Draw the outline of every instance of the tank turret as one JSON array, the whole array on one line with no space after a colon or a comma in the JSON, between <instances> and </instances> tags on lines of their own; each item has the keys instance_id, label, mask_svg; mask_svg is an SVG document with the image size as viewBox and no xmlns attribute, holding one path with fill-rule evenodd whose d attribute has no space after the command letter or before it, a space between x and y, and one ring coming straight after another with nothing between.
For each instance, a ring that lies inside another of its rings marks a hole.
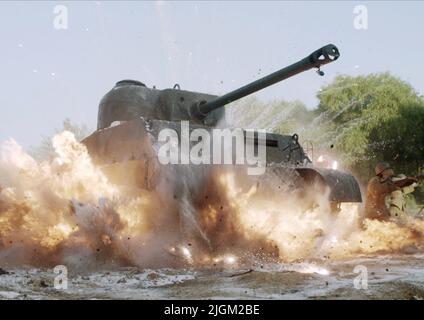
<instances>
[{"instance_id":1,"label":"tank turret","mask_svg":"<svg viewBox=\"0 0 424 320\"><path fill-rule=\"evenodd\" d=\"M113 89L106 94L100 103L98 119L98 129L109 127L114 121L127 121L141 117L151 119L174 121L188 120L200 125L215 126L219 120L223 120L224 116L223 106L295 75L317 67L319 75L323 75L320 67L336 60L339 56L339 52L336 46L329 44L315 51L305 58L284 68L219 97L214 95L181 90L177 84L171 89L160 90L148 88L141 82L133 80L123 80L118 82Z\"/></svg>"}]
</instances>

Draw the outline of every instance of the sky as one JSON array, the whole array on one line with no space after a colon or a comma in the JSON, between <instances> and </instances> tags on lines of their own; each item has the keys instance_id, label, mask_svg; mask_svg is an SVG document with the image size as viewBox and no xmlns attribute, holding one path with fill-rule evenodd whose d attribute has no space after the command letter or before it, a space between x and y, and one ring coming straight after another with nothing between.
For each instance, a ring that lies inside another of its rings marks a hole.
<instances>
[{"instance_id":1,"label":"sky","mask_svg":"<svg viewBox=\"0 0 424 320\"><path fill-rule=\"evenodd\" d=\"M98 104L102 96L118 81L124 79L138 79L151 88L154 84L158 89L171 88L176 82L185 90L222 94L295 62L328 43L333 43L340 49L341 57L335 62L324 67L325 77L320 77L312 70L263 90L256 96L263 101L278 99L303 101L310 109L317 105L316 93L322 86L331 82L337 74L360 75L388 71L408 82L420 93L424 93L424 75L422 64L424 45L422 34L424 27L424 2L309 1L305 2L271 1L195 2L138 1L49 2L27 1L13 2L1 1L0 6L0 83L2 90L0 97L0 143L12 137L24 147L37 146L43 136L49 136L61 127L64 119L69 118L72 122L85 125L94 130L96 126ZM367 7L367 29L355 28L354 19L359 15L353 10L358 4ZM67 12L67 29L57 29L57 5L64 5Z\"/></svg>"}]
</instances>

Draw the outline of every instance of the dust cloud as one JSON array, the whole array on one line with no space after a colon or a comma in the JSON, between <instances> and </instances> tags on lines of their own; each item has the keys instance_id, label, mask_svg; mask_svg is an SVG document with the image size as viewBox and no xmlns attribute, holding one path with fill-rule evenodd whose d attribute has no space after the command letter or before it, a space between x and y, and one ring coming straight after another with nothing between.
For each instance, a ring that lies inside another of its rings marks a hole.
<instances>
[{"instance_id":1,"label":"dust cloud","mask_svg":"<svg viewBox=\"0 0 424 320\"><path fill-rule=\"evenodd\" d=\"M0 265L5 266L25 266L48 267L63 264L86 269L129 266L146 267L217 267L232 268L269 262L285 263L321 259L343 259L358 255L407 250L421 250L423 246L424 220L411 220L400 225L393 222L365 221L361 223L359 206L345 203L337 214L331 211L325 193L310 192L301 197L290 191L271 193L269 187L264 191L260 184L239 179L236 170L211 168L206 172L201 169L168 169L155 190L144 190L111 183L101 168L92 162L85 146L78 142L72 133L65 131L52 138L56 156L48 161L36 161L13 140L6 141L1 147L0 170ZM313 201L314 206L304 206Z\"/></svg>"}]
</instances>

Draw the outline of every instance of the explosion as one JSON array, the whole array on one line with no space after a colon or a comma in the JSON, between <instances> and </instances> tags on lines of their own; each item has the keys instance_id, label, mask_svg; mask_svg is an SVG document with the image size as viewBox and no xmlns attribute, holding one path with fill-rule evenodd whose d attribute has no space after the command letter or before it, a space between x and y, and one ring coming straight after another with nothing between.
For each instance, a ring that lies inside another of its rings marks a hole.
<instances>
[{"instance_id":1,"label":"explosion","mask_svg":"<svg viewBox=\"0 0 424 320\"><path fill-rule=\"evenodd\" d=\"M150 191L125 187L111 183L100 167L93 163L84 145L80 144L71 133L66 131L52 138L56 156L48 161L37 162L30 156L12 139L1 146L0 176L0 265L16 265L50 266L65 264L83 268L115 265L148 267L157 266L217 266L227 268L266 262L290 262L314 259L343 259L354 255L399 251L412 246L420 249L423 244L424 221L412 220L402 225L391 222L365 221L362 226L359 222L359 207L352 204L344 204L339 213L333 213L324 194L311 194L317 206L305 209L305 200L287 193L271 196L263 193L257 184L249 185L237 180L237 173L229 171L219 171L208 184L203 192L190 196L184 195L177 199L158 190Z\"/></svg>"},{"instance_id":2,"label":"explosion","mask_svg":"<svg viewBox=\"0 0 424 320\"><path fill-rule=\"evenodd\" d=\"M280 261L291 262L308 259L339 259L351 257L358 254L373 254L385 252L394 252L413 247L420 248L424 243L424 221L411 219L403 225L389 221L365 220L361 226L360 208L358 204L348 203L342 204L339 213L332 212L324 195L315 195L318 205L308 210L303 209L301 203L305 199L287 198L282 197L269 200L261 196L255 197L255 187L246 193L239 195L242 191L236 187L233 175L228 175L222 178L229 189L228 194L236 207L239 220L244 228L262 236L277 245Z\"/></svg>"}]
</instances>

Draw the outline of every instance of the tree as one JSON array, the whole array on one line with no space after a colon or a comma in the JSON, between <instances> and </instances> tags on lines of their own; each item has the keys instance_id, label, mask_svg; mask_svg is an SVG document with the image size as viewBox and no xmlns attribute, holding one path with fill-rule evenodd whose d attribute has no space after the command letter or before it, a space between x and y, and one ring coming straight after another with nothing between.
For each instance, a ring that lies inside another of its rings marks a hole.
<instances>
[{"instance_id":1,"label":"tree","mask_svg":"<svg viewBox=\"0 0 424 320\"><path fill-rule=\"evenodd\" d=\"M30 154L37 160L45 160L51 158L54 154L54 149L52 143L52 137L48 136L49 137L43 136L41 142L39 146L30 150ZM65 131L69 131L73 133L78 141L80 141L87 137L90 131L86 125L78 125L71 122L67 117L63 122L63 128L59 130L57 129L55 130L55 134Z\"/></svg>"},{"instance_id":2,"label":"tree","mask_svg":"<svg viewBox=\"0 0 424 320\"><path fill-rule=\"evenodd\" d=\"M323 124L327 127L326 134L332 136L331 142L342 156L343 162L347 165L369 175L376 162L384 160L390 162L394 167L404 171L415 172L421 168L423 160L424 141L423 137L424 123L424 101L409 84L388 73L382 73L359 77L339 76L330 84L323 88L317 95L320 102L316 112L321 115Z\"/></svg>"}]
</instances>

